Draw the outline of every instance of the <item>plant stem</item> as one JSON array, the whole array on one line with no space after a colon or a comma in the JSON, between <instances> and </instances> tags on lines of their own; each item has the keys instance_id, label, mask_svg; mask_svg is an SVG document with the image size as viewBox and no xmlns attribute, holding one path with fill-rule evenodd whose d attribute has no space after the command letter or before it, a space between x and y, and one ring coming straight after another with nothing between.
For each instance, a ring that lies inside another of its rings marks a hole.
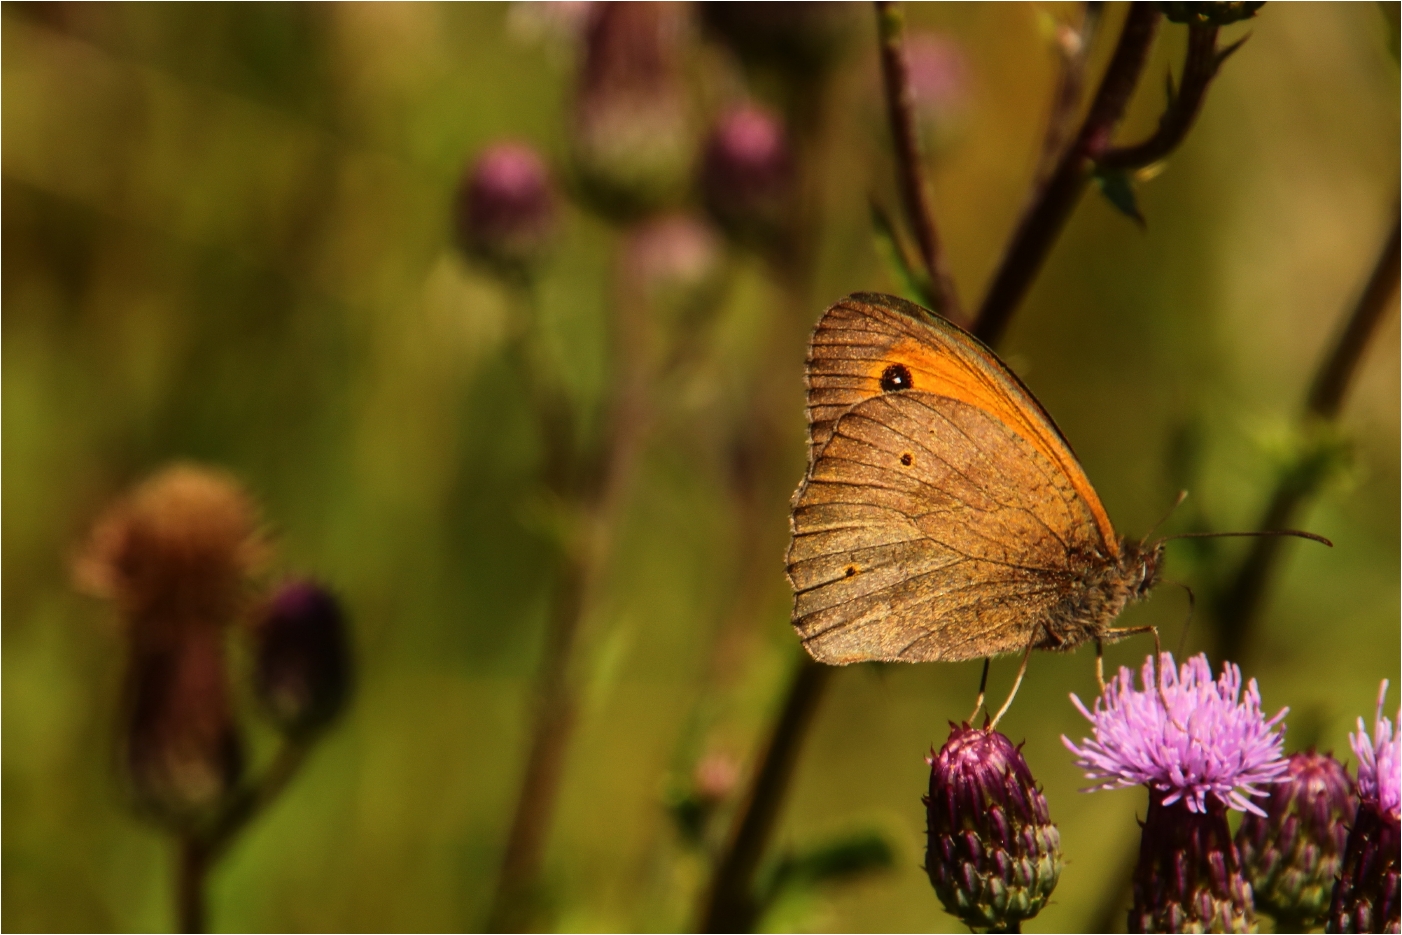
<instances>
[{"instance_id":1,"label":"plant stem","mask_svg":"<svg viewBox=\"0 0 1402 935\"><path fill-rule=\"evenodd\" d=\"M576 723L579 691L571 671L580 629L596 605L596 595L610 555L615 527L632 475L648 418L647 403L648 376L646 324L634 296L619 296L613 325L614 375L602 453L597 460L569 457L570 465L546 464L543 475L556 494L578 508L579 526L565 548L535 689L535 710L529 750L508 833L494 898L485 923L488 931L522 931L533 925L533 898L558 797L564 766ZM546 433L568 430L571 421L560 422L557 405L537 406ZM569 439L547 441L547 449L556 459L569 456Z\"/></svg>"},{"instance_id":2,"label":"plant stem","mask_svg":"<svg viewBox=\"0 0 1402 935\"><path fill-rule=\"evenodd\" d=\"M1132 169L1147 166L1164 158L1180 144L1194 123L1204 101L1208 87L1223 62L1240 47L1245 38L1219 52L1216 46L1218 26L1197 24L1188 26L1189 37L1180 86L1174 94L1170 83L1170 101L1154 134L1138 144L1110 149L1099 158L1098 165L1107 169Z\"/></svg>"},{"instance_id":3,"label":"plant stem","mask_svg":"<svg viewBox=\"0 0 1402 935\"><path fill-rule=\"evenodd\" d=\"M732 836L714 876L702 925L705 932L751 932L760 910L753 891L753 880L768 840L778 819L785 794L792 778L803 742L832 673L832 668L815 662L805 654L799 662L778 719L768 740L746 800L742 803Z\"/></svg>"},{"instance_id":4,"label":"plant stem","mask_svg":"<svg viewBox=\"0 0 1402 935\"><path fill-rule=\"evenodd\" d=\"M208 876L243 829L278 797L298 771L315 740L315 736L284 740L269 768L257 782L240 790L206 828L189 828L176 832L177 852L176 915L180 931L196 933L205 931L206 923L205 889Z\"/></svg>"},{"instance_id":5,"label":"plant stem","mask_svg":"<svg viewBox=\"0 0 1402 935\"><path fill-rule=\"evenodd\" d=\"M1389 307L1399 281L1399 228L1395 203L1392 226L1369 276L1336 341L1319 366L1305 400L1301 421L1308 425L1337 418L1348 389L1358 369L1364 353ZM1217 604L1218 639L1223 657L1240 661L1240 654L1250 646L1265 592L1284 543L1284 537L1255 538L1248 554ZM1323 478L1317 471L1303 476L1292 472L1280 481L1257 528L1263 530L1288 528L1306 501L1315 493Z\"/></svg>"},{"instance_id":6,"label":"plant stem","mask_svg":"<svg viewBox=\"0 0 1402 935\"><path fill-rule=\"evenodd\" d=\"M1156 5L1135 1L1131 6L1113 55L1078 135L1020 222L1010 242L978 314L973 332L989 345L998 341L1072 212L1089 178L1096 159L1108 150L1114 127L1120 120L1142 72L1161 17Z\"/></svg>"},{"instance_id":7,"label":"plant stem","mask_svg":"<svg viewBox=\"0 0 1402 935\"><path fill-rule=\"evenodd\" d=\"M966 323L953 281L948 271L934 219L929 190L921 157L904 43L904 18L901 4L890 0L875 0L886 104L894 142L899 180L908 220L916 234L929 285L929 293L938 313L962 326Z\"/></svg>"},{"instance_id":8,"label":"plant stem","mask_svg":"<svg viewBox=\"0 0 1402 935\"><path fill-rule=\"evenodd\" d=\"M181 833L177 838L177 863L176 902L178 931L185 933L202 933L206 931L205 884L210 863L205 845L197 833Z\"/></svg>"}]
</instances>

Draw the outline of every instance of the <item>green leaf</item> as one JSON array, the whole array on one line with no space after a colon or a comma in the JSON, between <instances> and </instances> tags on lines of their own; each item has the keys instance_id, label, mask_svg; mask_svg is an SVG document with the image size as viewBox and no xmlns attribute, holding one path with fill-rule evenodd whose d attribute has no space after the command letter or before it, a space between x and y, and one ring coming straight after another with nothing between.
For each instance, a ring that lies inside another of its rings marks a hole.
<instances>
[{"instance_id":1,"label":"green leaf","mask_svg":"<svg viewBox=\"0 0 1402 935\"><path fill-rule=\"evenodd\" d=\"M888 869L894 865L895 852L886 835L875 829L867 829L834 838L798 853L784 856L775 864L766 881L760 888L762 906L769 907L780 897L793 890L810 890L821 885L846 882L859 877Z\"/></svg>"},{"instance_id":2,"label":"green leaf","mask_svg":"<svg viewBox=\"0 0 1402 935\"><path fill-rule=\"evenodd\" d=\"M1126 171L1115 169L1097 169L1094 176L1101 192L1110 203L1122 213L1133 220L1142 228L1146 226L1146 221L1139 209L1131 178Z\"/></svg>"},{"instance_id":3,"label":"green leaf","mask_svg":"<svg viewBox=\"0 0 1402 935\"><path fill-rule=\"evenodd\" d=\"M902 297L928 308L934 308L930 290L924 276L916 271L905 250L890 216L874 197L868 197L873 231L878 252L897 281Z\"/></svg>"}]
</instances>

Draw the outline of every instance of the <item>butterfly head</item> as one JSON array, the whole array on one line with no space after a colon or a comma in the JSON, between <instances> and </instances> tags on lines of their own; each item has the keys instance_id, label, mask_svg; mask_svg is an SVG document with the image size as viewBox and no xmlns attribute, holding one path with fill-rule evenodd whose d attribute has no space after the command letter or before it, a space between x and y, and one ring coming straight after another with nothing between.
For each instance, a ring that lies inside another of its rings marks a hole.
<instances>
[{"instance_id":1,"label":"butterfly head","mask_svg":"<svg viewBox=\"0 0 1402 935\"><path fill-rule=\"evenodd\" d=\"M1131 590L1132 599L1141 599L1158 583L1164 551L1164 540L1146 544L1126 538L1122 542L1122 553L1121 566L1125 575L1125 579Z\"/></svg>"}]
</instances>

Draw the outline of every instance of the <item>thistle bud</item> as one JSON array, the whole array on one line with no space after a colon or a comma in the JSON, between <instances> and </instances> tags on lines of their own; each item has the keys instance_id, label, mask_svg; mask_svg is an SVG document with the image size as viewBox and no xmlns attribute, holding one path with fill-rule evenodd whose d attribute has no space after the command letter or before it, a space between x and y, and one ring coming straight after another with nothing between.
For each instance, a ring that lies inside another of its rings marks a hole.
<instances>
[{"instance_id":1,"label":"thistle bud","mask_svg":"<svg viewBox=\"0 0 1402 935\"><path fill-rule=\"evenodd\" d=\"M775 116L758 107L744 106L727 113L717 122L706 144L702 169L702 187L707 206L722 225L737 235L764 238L771 236L781 227L792 192L794 177L793 159L783 125Z\"/></svg>"},{"instance_id":2,"label":"thistle bud","mask_svg":"<svg viewBox=\"0 0 1402 935\"><path fill-rule=\"evenodd\" d=\"M609 2L599 4L587 28L583 65L570 127L572 156L582 195L603 215L617 219L631 219L675 200L683 194L692 168L696 141L678 68L680 24L676 9L667 4Z\"/></svg>"},{"instance_id":3,"label":"thistle bud","mask_svg":"<svg viewBox=\"0 0 1402 935\"><path fill-rule=\"evenodd\" d=\"M1358 810L1348 837L1338 879L1331 897L1326 932L1398 932L1402 925L1402 908L1399 904L1399 850L1402 846L1399 819L1402 815L1402 738L1395 734L1394 722L1382 714L1388 681L1381 683L1371 738L1361 717L1358 722L1358 731L1349 737L1358 762Z\"/></svg>"},{"instance_id":4,"label":"thistle bud","mask_svg":"<svg viewBox=\"0 0 1402 935\"><path fill-rule=\"evenodd\" d=\"M1038 914L1056 886L1061 868L1059 832L1049 818L1047 804L1017 746L1001 733L966 727L954 727L946 744L926 761L932 765L929 793L926 799L928 844L925 866L933 887L947 911L972 928L1015 930L1018 924Z\"/></svg>"},{"instance_id":5,"label":"thistle bud","mask_svg":"<svg viewBox=\"0 0 1402 935\"><path fill-rule=\"evenodd\" d=\"M331 593L311 581L294 581L281 586L254 625L255 659L254 688L262 706L283 731L292 735L304 735L323 728L335 718L343 708L350 688L350 662L342 611Z\"/></svg>"},{"instance_id":6,"label":"thistle bud","mask_svg":"<svg viewBox=\"0 0 1402 935\"><path fill-rule=\"evenodd\" d=\"M160 472L113 505L98 521L75 566L78 587L114 602L122 618L127 645L123 761L132 791L141 810L180 824L197 819L219 803L236 786L242 766L238 733L230 705L224 650L225 629L241 607L249 575L265 553L253 502L235 481L220 472L189 465L177 465Z\"/></svg>"},{"instance_id":7,"label":"thistle bud","mask_svg":"<svg viewBox=\"0 0 1402 935\"><path fill-rule=\"evenodd\" d=\"M1293 928L1304 930L1323 922L1357 804L1352 782L1341 764L1329 754L1321 755L1311 751L1292 754L1288 759L1289 772L1280 783L1273 785L1262 807L1265 815L1245 814L1236 836L1245 878L1251 883L1256 908L1275 917L1279 931Z\"/></svg>"},{"instance_id":8,"label":"thistle bud","mask_svg":"<svg viewBox=\"0 0 1402 935\"><path fill-rule=\"evenodd\" d=\"M1254 930L1252 892L1241 872L1239 854L1233 842L1226 816L1227 807L1220 799L1210 796L1203 811L1193 810L1184 797L1170 803L1171 792L1150 787L1150 805L1143 824L1139 857L1133 876L1134 903L1128 917L1128 932L1246 932Z\"/></svg>"},{"instance_id":9,"label":"thistle bud","mask_svg":"<svg viewBox=\"0 0 1402 935\"><path fill-rule=\"evenodd\" d=\"M472 255L494 266L512 271L524 269L539 258L554 232L557 216L556 198L545 163L533 149L520 143L502 142L485 149L465 174L458 192L455 219L460 244Z\"/></svg>"},{"instance_id":10,"label":"thistle bud","mask_svg":"<svg viewBox=\"0 0 1402 935\"><path fill-rule=\"evenodd\" d=\"M967 116L969 76L969 68L962 48L954 41L933 33L913 33L906 42L906 57L914 114L921 140L927 153L937 156L949 150L962 134Z\"/></svg>"},{"instance_id":11,"label":"thistle bud","mask_svg":"<svg viewBox=\"0 0 1402 935\"><path fill-rule=\"evenodd\" d=\"M722 267L722 252L720 240L709 226L687 215L669 215L645 222L632 230L623 245L622 260L626 281L634 287L652 311L669 319L684 321L705 309L718 292Z\"/></svg>"}]
</instances>

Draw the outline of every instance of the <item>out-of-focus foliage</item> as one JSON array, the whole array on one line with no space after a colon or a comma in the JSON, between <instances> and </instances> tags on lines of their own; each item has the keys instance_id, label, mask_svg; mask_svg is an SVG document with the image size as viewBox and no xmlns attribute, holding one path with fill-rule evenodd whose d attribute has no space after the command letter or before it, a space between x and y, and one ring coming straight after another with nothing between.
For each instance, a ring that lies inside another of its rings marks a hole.
<instances>
[{"instance_id":1,"label":"out-of-focus foliage","mask_svg":"<svg viewBox=\"0 0 1402 935\"><path fill-rule=\"evenodd\" d=\"M568 163L576 60L565 11L477 4L9 5L0 8L3 105L3 924L7 929L156 930L170 925L170 860L164 838L128 813L112 780L122 647L108 609L73 592L67 573L75 544L112 494L176 457L223 465L254 490L276 530L282 571L316 571L344 602L359 660L354 701L284 797L239 841L213 879L213 923L235 930L475 929L485 911L524 752L529 691L551 582L554 513L537 488L540 437L503 352L508 316L500 285L454 247L454 200L464 165L498 138L531 141L562 171ZM1100 197L1085 197L1016 319L1003 350L1070 438L1120 530L1141 534L1185 485L1193 495L1173 524L1250 529L1291 452L1309 446L1291 427L1309 378L1382 243L1399 171L1399 76L1375 5L1272 4L1222 36L1252 35L1215 82L1198 124L1162 175L1136 187L1143 232ZM791 419L777 427L796 484L802 468L801 347L766 337L783 315L813 322L827 303L856 288L899 291L873 237L868 195L895 206L869 9L860 5L830 74L817 146L822 213L815 280L797 309L752 250L729 252L720 311L704 328L694 366L672 382L631 493L601 606L580 647L587 688L544 880L559 929L686 928L704 881L704 846L722 832L732 804L709 802L689 841L677 832L667 791L717 750L748 767L795 651L782 566L788 490L775 490L760 512L773 570L754 619L725 624L738 580L731 439L761 376L788 388ZM1287 743L1346 751L1346 731L1384 678L1398 679L1398 330L1395 310L1369 352L1342 422L1352 455L1305 522L1337 547L1290 543L1251 668L1269 708L1293 707ZM978 665L856 666L838 673L804 752L773 855L815 855L847 833L896 848L889 870L788 900L768 924L812 929L953 930L921 869L926 749L970 708ZM1026 199L1057 61L1032 5L911 5L909 23L959 45L964 69L958 134L931 156L936 207L953 274L972 305ZM1028 930L1083 930L1138 839L1139 790L1088 797L1057 736L1080 728L1066 693L1093 694L1092 659L1039 655L1002 729L1023 747L1060 828L1067 865L1054 899ZM593 405L604 392L619 234L586 212L567 209L540 282L544 355L573 399ZM683 7L678 75L699 120L743 103L746 72ZM1123 136L1149 133L1162 107L1162 74L1182 61L1183 28L1166 24ZM1171 544L1167 576L1199 587L1244 548L1226 539L1207 550ZM1165 587L1123 622L1160 624L1170 645L1183 632L1184 600ZM772 880L827 873L802 862L771 865ZM1016 663L996 663L989 697L1002 697ZM1108 661L1134 663L1148 646L1118 644ZM249 757L267 757L272 738L254 736ZM766 107L790 106L758 83Z\"/></svg>"}]
</instances>

